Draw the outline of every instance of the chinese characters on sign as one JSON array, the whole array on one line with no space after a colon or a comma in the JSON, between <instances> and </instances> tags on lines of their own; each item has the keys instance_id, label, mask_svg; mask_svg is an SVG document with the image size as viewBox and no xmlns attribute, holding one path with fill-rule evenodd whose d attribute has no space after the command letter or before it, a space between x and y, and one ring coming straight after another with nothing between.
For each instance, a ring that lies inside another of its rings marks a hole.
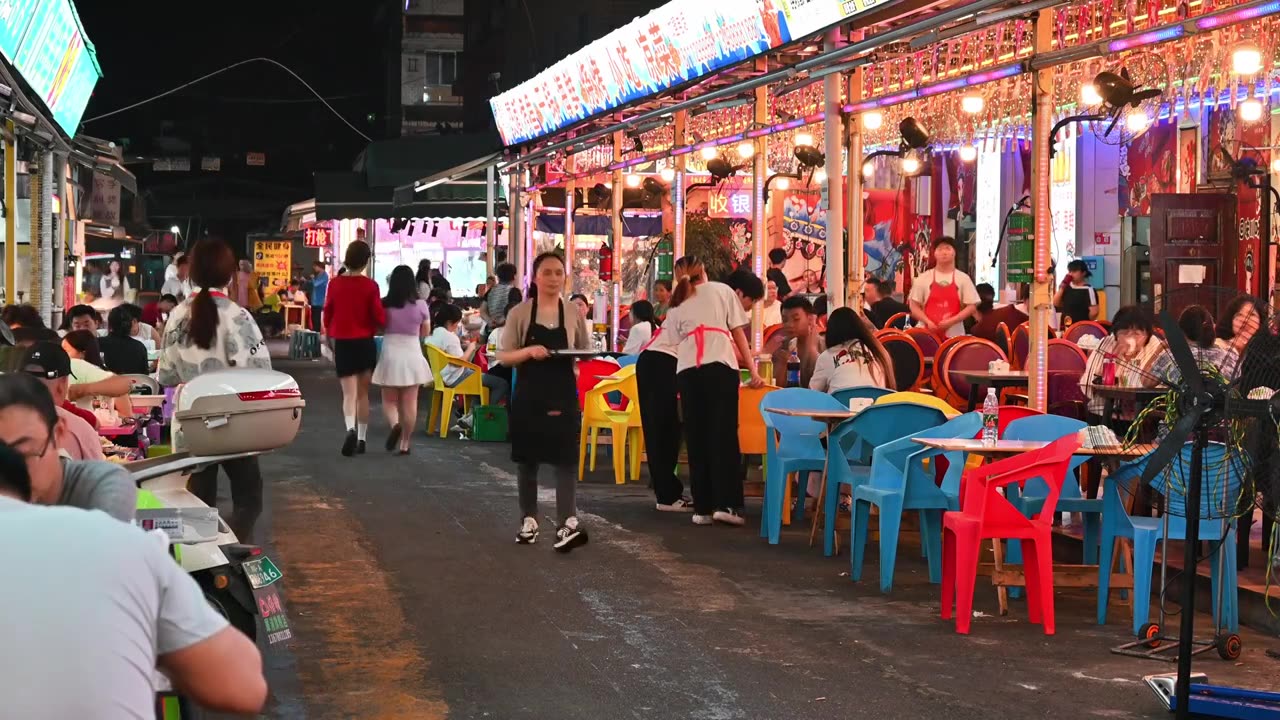
<instances>
[{"instance_id":1,"label":"chinese characters on sign","mask_svg":"<svg viewBox=\"0 0 1280 720\"><path fill-rule=\"evenodd\" d=\"M288 287L290 282L292 242L287 240L274 240L272 241L256 241L254 255L254 270L262 277L267 279L268 288L275 288Z\"/></svg>"},{"instance_id":2,"label":"chinese characters on sign","mask_svg":"<svg viewBox=\"0 0 1280 720\"><path fill-rule=\"evenodd\" d=\"M329 247L332 242L332 230L327 227L309 227L304 232L304 245L307 247L322 248Z\"/></svg>"}]
</instances>

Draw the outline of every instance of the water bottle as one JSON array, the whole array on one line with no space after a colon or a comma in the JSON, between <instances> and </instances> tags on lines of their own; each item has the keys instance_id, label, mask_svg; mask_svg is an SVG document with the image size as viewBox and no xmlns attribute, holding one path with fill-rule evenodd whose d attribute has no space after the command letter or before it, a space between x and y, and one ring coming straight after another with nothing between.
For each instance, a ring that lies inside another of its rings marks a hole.
<instances>
[{"instance_id":1,"label":"water bottle","mask_svg":"<svg viewBox=\"0 0 1280 720\"><path fill-rule=\"evenodd\" d=\"M792 350L789 357L787 367L787 387L800 387L800 361L796 351Z\"/></svg>"},{"instance_id":2,"label":"water bottle","mask_svg":"<svg viewBox=\"0 0 1280 720\"><path fill-rule=\"evenodd\" d=\"M994 388L988 388L987 396L983 404L982 415L983 426L982 433L982 441L984 445L990 446L995 444L999 434L998 430L999 408L998 399Z\"/></svg>"}]
</instances>

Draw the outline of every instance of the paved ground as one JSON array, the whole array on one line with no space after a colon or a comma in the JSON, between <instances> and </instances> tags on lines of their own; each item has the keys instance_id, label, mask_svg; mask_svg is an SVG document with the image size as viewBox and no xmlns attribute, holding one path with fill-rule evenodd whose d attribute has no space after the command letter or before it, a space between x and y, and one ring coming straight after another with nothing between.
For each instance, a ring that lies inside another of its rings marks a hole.
<instances>
[{"instance_id":1,"label":"paved ground","mask_svg":"<svg viewBox=\"0 0 1280 720\"><path fill-rule=\"evenodd\" d=\"M894 594L882 596L873 582L851 583L846 556L826 560L793 530L774 548L757 538L758 506L743 529L692 527L687 517L655 513L644 484L616 487L604 470L581 487L580 504L592 543L566 557L554 554L548 542L520 548L513 541L517 519L514 480L504 446L416 436L413 456L390 457L379 450L386 429L375 424L369 455L347 460L337 453L342 431L336 383L320 364L279 364L299 377L308 403L302 433L293 446L266 458L269 504L263 527L269 550L283 570L297 640L290 651L269 657L273 718L616 718L675 719L1144 717L1163 717L1139 679L1145 673L1172 671L1171 665L1110 655L1107 648L1125 640L1128 614L1120 608L1107 628L1095 625L1089 592L1059 593L1057 636L1046 637L1027 622L1020 602L1008 618L994 618L994 593L980 581L973 633L962 637L938 617L938 596L917 553L904 550ZM1213 679L1275 690L1277 664L1261 654L1271 641L1249 634L1242 664L1207 659L1197 665Z\"/></svg>"}]
</instances>

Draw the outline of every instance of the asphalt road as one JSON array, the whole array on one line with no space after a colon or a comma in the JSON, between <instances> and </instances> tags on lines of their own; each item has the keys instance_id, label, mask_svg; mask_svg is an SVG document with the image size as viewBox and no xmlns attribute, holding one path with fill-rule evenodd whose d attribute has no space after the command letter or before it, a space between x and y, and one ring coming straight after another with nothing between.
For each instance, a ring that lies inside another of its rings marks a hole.
<instances>
[{"instance_id":1,"label":"asphalt road","mask_svg":"<svg viewBox=\"0 0 1280 720\"><path fill-rule=\"evenodd\" d=\"M267 716L283 718L707 719L884 718L1165 718L1139 677L1173 670L1173 665L1112 655L1107 649L1127 640L1128 609L1113 606L1111 625L1096 626L1092 591L1059 591L1056 636L1047 637L1025 620L1025 604L1015 601L1009 617L996 617L995 594L980 578L972 634L962 637L938 617L939 599L916 549L903 548L893 594L877 591L875 549L870 547L866 582L851 583L847 556L825 559L798 530L787 530L779 547L758 539L758 505L751 505L746 528L695 527L685 515L656 513L644 483L615 486L607 462L580 487L579 507L592 541L566 557L552 552L547 531L536 546L518 546L514 477L506 446L428 437L419 428L411 457L390 456L380 449L386 428L375 421L367 456L346 459L338 451L343 432L337 384L323 363L277 363L300 379L308 405L301 434L293 445L264 459L269 507L260 529L268 551L281 567L296 640L288 650L267 653L272 696ZM1214 680L1275 691L1277 665L1261 653L1271 642L1247 634L1245 657L1236 665L1212 657L1196 664ZM542 491L547 514L554 514L549 476Z\"/></svg>"}]
</instances>

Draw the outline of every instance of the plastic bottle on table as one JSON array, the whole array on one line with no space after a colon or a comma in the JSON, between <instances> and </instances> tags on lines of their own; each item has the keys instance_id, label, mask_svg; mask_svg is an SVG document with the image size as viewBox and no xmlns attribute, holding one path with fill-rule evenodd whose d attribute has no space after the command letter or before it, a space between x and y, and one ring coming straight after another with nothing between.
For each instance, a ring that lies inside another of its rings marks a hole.
<instances>
[{"instance_id":1,"label":"plastic bottle on table","mask_svg":"<svg viewBox=\"0 0 1280 720\"><path fill-rule=\"evenodd\" d=\"M993 445L998 439L998 430L999 408L998 399L994 388L988 388L987 396L983 404L982 415L983 426L982 433L982 441L984 445Z\"/></svg>"},{"instance_id":2,"label":"plastic bottle on table","mask_svg":"<svg viewBox=\"0 0 1280 720\"><path fill-rule=\"evenodd\" d=\"M800 361L796 351L792 350L789 357L787 367L787 387L800 387Z\"/></svg>"}]
</instances>

